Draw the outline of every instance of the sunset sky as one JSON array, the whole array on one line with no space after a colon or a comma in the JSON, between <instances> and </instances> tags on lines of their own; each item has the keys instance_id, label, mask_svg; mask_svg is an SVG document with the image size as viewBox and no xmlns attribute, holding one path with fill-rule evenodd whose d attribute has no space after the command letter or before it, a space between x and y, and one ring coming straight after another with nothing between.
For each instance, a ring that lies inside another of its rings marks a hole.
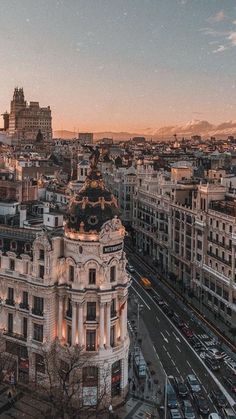
<instances>
[{"instance_id":1,"label":"sunset sky","mask_svg":"<svg viewBox=\"0 0 236 419\"><path fill-rule=\"evenodd\" d=\"M38 100L42 106L50 105L53 113L53 128L58 129L100 131L105 130L139 132L147 132L166 125L181 124L194 119L207 120L215 124L230 120L236 120L236 0L51 0L0 0L0 111L8 110L15 85L24 86L26 100Z\"/></svg>"}]
</instances>

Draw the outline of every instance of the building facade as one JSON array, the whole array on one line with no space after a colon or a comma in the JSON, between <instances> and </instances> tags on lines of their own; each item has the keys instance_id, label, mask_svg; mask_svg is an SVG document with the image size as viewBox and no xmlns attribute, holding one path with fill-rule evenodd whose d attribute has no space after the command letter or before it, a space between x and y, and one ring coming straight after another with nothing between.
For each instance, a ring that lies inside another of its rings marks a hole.
<instances>
[{"instance_id":1,"label":"building facade","mask_svg":"<svg viewBox=\"0 0 236 419\"><path fill-rule=\"evenodd\" d=\"M104 372L106 372L106 392L109 403L119 403L126 395L128 383L128 360L129 340L127 328L127 303L129 280L126 270L126 259L123 246L125 230L117 216L118 210L115 198L105 187L100 173L94 169L88 176L83 187L70 203L64 230L60 229L52 219L54 215L50 213L50 224L56 228L44 228L41 232L19 228L0 226L0 291L1 299L0 308L1 312L0 321L1 337L6 355L11 355L11 367L19 381L40 383L44 378L45 371L42 355L42 348L58 339L61 345L67 347L79 346L84 354L89 356L91 380L82 382L82 403L86 404L97 398L104 385Z\"/></svg>"},{"instance_id":2,"label":"building facade","mask_svg":"<svg viewBox=\"0 0 236 419\"><path fill-rule=\"evenodd\" d=\"M7 133L10 138L17 144L19 139L20 140L28 142L32 141L32 142L36 141L38 134L41 133L43 141L48 142L52 141L52 134L51 111L50 107L40 107L38 102L29 102L29 104L25 101L23 89L21 88L15 88L12 101L11 101L9 117L9 122L4 124L5 127L7 127Z\"/></svg>"}]
</instances>

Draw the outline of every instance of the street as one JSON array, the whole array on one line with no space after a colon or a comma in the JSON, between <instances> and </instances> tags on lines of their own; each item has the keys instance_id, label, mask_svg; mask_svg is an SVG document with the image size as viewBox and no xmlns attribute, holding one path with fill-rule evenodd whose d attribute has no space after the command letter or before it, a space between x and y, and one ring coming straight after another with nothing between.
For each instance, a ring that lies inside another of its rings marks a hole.
<instances>
[{"instance_id":1,"label":"street","mask_svg":"<svg viewBox=\"0 0 236 419\"><path fill-rule=\"evenodd\" d=\"M141 266L140 262L136 259L133 253L129 259L136 271L131 274L133 280L132 283L130 293L131 298L138 297L139 302L142 306L141 315L149 332L156 354L160 361L167 376L171 376L178 377L185 381L188 374L194 374L201 384L204 392L209 402L210 412L219 412L219 410L211 398L210 392L217 387L222 391L231 405L235 403L233 394L225 386L223 376L225 372L223 367L214 373L208 369L204 362L190 344L173 322L162 310L155 300L155 295L161 296L168 304L184 321L191 325L191 328L195 333L200 335L204 333L204 325L192 324L188 311L184 311L183 307L179 307L177 302L170 293L166 292L161 285L156 281L151 290L146 290L140 283L140 276L144 275L148 276L147 271L144 265ZM223 369L223 374L220 370Z\"/></svg>"}]
</instances>

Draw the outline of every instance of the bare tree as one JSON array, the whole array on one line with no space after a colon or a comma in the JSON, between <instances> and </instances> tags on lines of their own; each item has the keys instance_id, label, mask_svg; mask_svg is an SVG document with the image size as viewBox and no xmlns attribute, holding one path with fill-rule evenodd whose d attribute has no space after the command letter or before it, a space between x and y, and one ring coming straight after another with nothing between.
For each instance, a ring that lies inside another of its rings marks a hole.
<instances>
[{"instance_id":1,"label":"bare tree","mask_svg":"<svg viewBox=\"0 0 236 419\"><path fill-rule=\"evenodd\" d=\"M81 417L97 417L106 411L110 401L108 397L108 379L110 372L108 369L100 368L102 376L99 377L103 385L98 386L95 378L94 389L97 384L97 393L92 395L87 394L88 403L84 402L86 397L84 397L83 390L84 371L88 371L95 368L90 355L86 353L77 345L72 347L62 346L57 339L51 345L45 345L42 349L41 354L44 366L44 379L38 385L38 390L47 395L51 405L50 412L47 412L47 417L64 419L69 418L73 419Z\"/></svg>"}]
</instances>

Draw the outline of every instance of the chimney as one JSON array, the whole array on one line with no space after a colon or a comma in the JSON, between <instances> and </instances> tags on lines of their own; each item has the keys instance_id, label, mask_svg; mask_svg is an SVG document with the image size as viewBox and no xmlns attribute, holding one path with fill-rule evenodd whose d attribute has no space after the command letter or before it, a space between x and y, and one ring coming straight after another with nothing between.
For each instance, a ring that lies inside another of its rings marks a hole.
<instances>
[{"instance_id":1,"label":"chimney","mask_svg":"<svg viewBox=\"0 0 236 419\"><path fill-rule=\"evenodd\" d=\"M23 228L24 226L24 222L26 221L27 217L27 206L25 205L20 205L19 209L20 215L20 227Z\"/></svg>"}]
</instances>

